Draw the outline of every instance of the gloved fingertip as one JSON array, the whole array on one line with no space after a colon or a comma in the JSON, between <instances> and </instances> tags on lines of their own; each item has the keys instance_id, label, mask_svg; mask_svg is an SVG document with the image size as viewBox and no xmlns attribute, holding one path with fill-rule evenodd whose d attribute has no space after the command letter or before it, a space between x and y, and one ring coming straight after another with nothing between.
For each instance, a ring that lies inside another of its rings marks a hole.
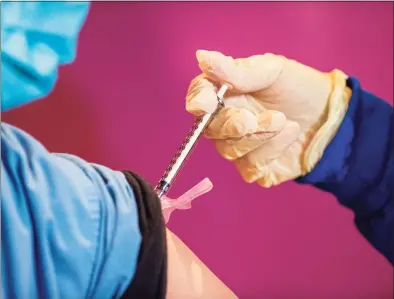
<instances>
[{"instance_id":1,"label":"gloved fingertip","mask_svg":"<svg viewBox=\"0 0 394 299\"><path fill-rule=\"evenodd\" d=\"M200 116L206 113L212 113L216 110L218 103L216 93L217 87L209 81L203 78L198 77L193 81L189 87L188 93L186 97L186 110L191 113L197 116Z\"/></svg>"},{"instance_id":2,"label":"gloved fingertip","mask_svg":"<svg viewBox=\"0 0 394 299\"><path fill-rule=\"evenodd\" d=\"M261 177L260 173L264 170L262 169L258 169L254 163L249 163L251 162L246 159L242 158L233 161L234 164L241 176L246 183L253 183Z\"/></svg>"},{"instance_id":3,"label":"gloved fingertip","mask_svg":"<svg viewBox=\"0 0 394 299\"><path fill-rule=\"evenodd\" d=\"M273 131L281 131L285 127L287 120L286 116L282 112L276 111L271 111L272 118L271 122L270 127L269 129Z\"/></svg>"},{"instance_id":4,"label":"gloved fingertip","mask_svg":"<svg viewBox=\"0 0 394 299\"><path fill-rule=\"evenodd\" d=\"M287 124L287 128L289 131L291 135L293 140L291 141L293 142L298 139L301 133L301 129L300 125L296 122L292 122L292 121Z\"/></svg>"},{"instance_id":5,"label":"gloved fingertip","mask_svg":"<svg viewBox=\"0 0 394 299\"><path fill-rule=\"evenodd\" d=\"M209 96L208 96L204 93L202 93L190 99L187 99L186 106L186 110L190 113L196 116L200 116L205 114L208 113L212 113L216 110L217 106L217 101L215 100L211 100Z\"/></svg>"},{"instance_id":6,"label":"gloved fingertip","mask_svg":"<svg viewBox=\"0 0 394 299\"><path fill-rule=\"evenodd\" d=\"M273 186L272 181L270 180L268 180L264 178L260 179L255 182L261 187L265 188L269 188Z\"/></svg>"},{"instance_id":7,"label":"gloved fingertip","mask_svg":"<svg viewBox=\"0 0 394 299\"><path fill-rule=\"evenodd\" d=\"M196 57L200 68L202 72L212 80L217 81L223 81L227 76L226 72L222 72L226 69L226 71L231 70L234 62L232 58L225 55L221 53L216 51L198 50L196 53Z\"/></svg>"},{"instance_id":8,"label":"gloved fingertip","mask_svg":"<svg viewBox=\"0 0 394 299\"><path fill-rule=\"evenodd\" d=\"M209 69L211 64L210 62L211 58L210 56L210 52L206 50L197 50L196 53L196 57L201 69L202 70Z\"/></svg>"},{"instance_id":9,"label":"gloved fingertip","mask_svg":"<svg viewBox=\"0 0 394 299\"><path fill-rule=\"evenodd\" d=\"M265 188L269 188L278 186L286 182L293 180L298 176L291 173L291 169L289 172L281 172L277 171L278 167L281 163L277 160L272 163L268 167L273 169L269 169L271 170L267 172L265 176L256 181L258 185ZM283 169L283 165L279 166ZM277 164L278 165L273 165L273 164Z\"/></svg>"},{"instance_id":10,"label":"gloved fingertip","mask_svg":"<svg viewBox=\"0 0 394 299\"><path fill-rule=\"evenodd\" d=\"M200 49L196 51L196 57L199 62L203 61L207 61L208 62L212 60L216 60L227 57L225 55L221 53L216 51L212 51L201 49Z\"/></svg>"},{"instance_id":11,"label":"gloved fingertip","mask_svg":"<svg viewBox=\"0 0 394 299\"><path fill-rule=\"evenodd\" d=\"M208 52L207 50L200 49L196 51L196 57L198 61L203 60L206 56Z\"/></svg>"},{"instance_id":12,"label":"gloved fingertip","mask_svg":"<svg viewBox=\"0 0 394 299\"><path fill-rule=\"evenodd\" d=\"M186 111L196 116L201 116L207 113L212 113L214 112L216 107L213 105L209 105L209 103L202 103L198 101L191 101L186 104Z\"/></svg>"},{"instance_id":13,"label":"gloved fingertip","mask_svg":"<svg viewBox=\"0 0 394 299\"><path fill-rule=\"evenodd\" d=\"M186 109L186 111L195 116L195 117L199 117L205 114L206 113L202 110L197 108L187 106Z\"/></svg>"},{"instance_id":14,"label":"gloved fingertip","mask_svg":"<svg viewBox=\"0 0 394 299\"><path fill-rule=\"evenodd\" d=\"M264 188L269 188L277 186L287 180L280 174L272 170L273 164L276 164L275 160L268 164L267 167L268 169L264 176L263 176L256 181L256 183L260 186Z\"/></svg>"}]
</instances>

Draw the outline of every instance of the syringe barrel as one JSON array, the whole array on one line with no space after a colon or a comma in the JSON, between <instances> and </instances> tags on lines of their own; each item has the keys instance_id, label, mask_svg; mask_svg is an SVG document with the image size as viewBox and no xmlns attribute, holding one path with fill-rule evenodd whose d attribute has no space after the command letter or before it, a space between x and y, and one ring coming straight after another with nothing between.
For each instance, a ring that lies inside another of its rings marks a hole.
<instances>
[{"instance_id":1,"label":"syringe barrel","mask_svg":"<svg viewBox=\"0 0 394 299\"><path fill-rule=\"evenodd\" d=\"M171 185L175 179L181 168L197 143L200 137L205 129L209 124L212 119L216 113L212 114L206 114L199 118L198 118L179 149L171 161L165 172L156 187L156 193L159 189L163 194L160 195L163 195L166 193Z\"/></svg>"},{"instance_id":2,"label":"syringe barrel","mask_svg":"<svg viewBox=\"0 0 394 299\"><path fill-rule=\"evenodd\" d=\"M221 110L224 105L222 100L225 93L229 85L223 85L219 91L217 95L218 103L216 110L212 114L208 113L198 118L175 155L172 159L164 174L155 188L159 198L166 193L174 181L181 168L192 151L197 143L200 137L208 126L217 113Z\"/></svg>"}]
</instances>

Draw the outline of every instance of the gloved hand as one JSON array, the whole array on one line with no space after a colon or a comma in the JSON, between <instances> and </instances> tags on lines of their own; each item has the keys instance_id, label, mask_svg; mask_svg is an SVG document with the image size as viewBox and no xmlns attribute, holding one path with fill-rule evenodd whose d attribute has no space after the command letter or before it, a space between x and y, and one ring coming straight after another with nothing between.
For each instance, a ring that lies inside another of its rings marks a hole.
<instances>
[{"instance_id":1,"label":"gloved hand","mask_svg":"<svg viewBox=\"0 0 394 299\"><path fill-rule=\"evenodd\" d=\"M225 95L225 106L210 124L205 133L208 138L212 139L219 154L233 163L246 182L256 182L262 186L269 187L306 174L311 171L321 158L326 147L334 136L344 117L351 94L350 89L346 87L347 76L339 70L324 73L284 57L271 54L258 55L247 58L234 59L218 52L199 50L196 55L202 74L195 78L190 85L186 101L186 110L197 116L207 112L212 113L217 105L216 92L223 82L230 84L231 88Z\"/></svg>"}]
</instances>

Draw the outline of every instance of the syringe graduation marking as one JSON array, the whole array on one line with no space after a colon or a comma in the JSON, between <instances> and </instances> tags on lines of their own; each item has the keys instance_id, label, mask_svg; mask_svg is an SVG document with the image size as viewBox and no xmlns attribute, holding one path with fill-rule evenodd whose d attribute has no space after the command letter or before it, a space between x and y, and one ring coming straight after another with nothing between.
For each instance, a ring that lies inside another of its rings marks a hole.
<instances>
[{"instance_id":1,"label":"syringe graduation marking","mask_svg":"<svg viewBox=\"0 0 394 299\"><path fill-rule=\"evenodd\" d=\"M159 192L159 197L167 192L170 186L178 173L180 169L183 165L186 159L194 148L198 141L200 136L204 131L214 117L224 105L223 98L225 93L229 86L230 85L224 84L220 89L217 94L217 98L218 104L216 110L211 114L206 114L198 118L189 132L175 155L172 159L169 165L164 173L155 189L155 190ZM182 159L177 167L174 174L170 175L170 174L173 169L174 165L178 164L178 159ZM196 132L199 132L197 136L192 140ZM189 148L189 142L192 142L191 146ZM185 149L187 151L184 153Z\"/></svg>"},{"instance_id":2,"label":"syringe graduation marking","mask_svg":"<svg viewBox=\"0 0 394 299\"><path fill-rule=\"evenodd\" d=\"M203 117L199 117L201 118L198 118L193 126L189 132L175 155L172 159L164 174L163 175L160 180L161 181L165 180L169 173L170 172L180 156L181 156L186 147L189 142L191 138L195 133L200 124L202 123Z\"/></svg>"}]
</instances>

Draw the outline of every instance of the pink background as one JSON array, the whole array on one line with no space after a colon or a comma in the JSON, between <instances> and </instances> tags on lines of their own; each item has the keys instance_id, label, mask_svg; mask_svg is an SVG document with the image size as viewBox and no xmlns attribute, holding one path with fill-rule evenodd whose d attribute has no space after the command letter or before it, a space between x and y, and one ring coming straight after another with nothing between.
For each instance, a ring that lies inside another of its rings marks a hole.
<instances>
[{"instance_id":1,"label":"pink background","mask_svg":"<svg viewBox=\"0 0 394 299\"><path fill-rule=\"evenodd\" d=\"M4 119L30 132L53 151L73 153L93 162L100 163L116 169L129 168L142 174L153 183L157 181L192 123L192 117L185 112L184 97L190 80L199 73L195 58L195 51L200 48L218 50L235 57L246 56L267 52L280 53L326 71L336 67L359 78L366 88L391 102L393 97L393 3L132 3L94 3L82 35L76 63L61 70L59 82L54 92L49 98L5 115ZM268 190L244 183L230 164L220 158L207 140L203 140L172 190L172 196L178 195L208 175L216 185L212 192L196 201L192 210L174 213L169 225L219 277L243 299L277 298L330 299L391 299L393 292L393 271L389 263L372 248L355 229L351 213L340 206L332 196L311 188L288 183L280 187Z\"/></svg>"}]
</instances>

